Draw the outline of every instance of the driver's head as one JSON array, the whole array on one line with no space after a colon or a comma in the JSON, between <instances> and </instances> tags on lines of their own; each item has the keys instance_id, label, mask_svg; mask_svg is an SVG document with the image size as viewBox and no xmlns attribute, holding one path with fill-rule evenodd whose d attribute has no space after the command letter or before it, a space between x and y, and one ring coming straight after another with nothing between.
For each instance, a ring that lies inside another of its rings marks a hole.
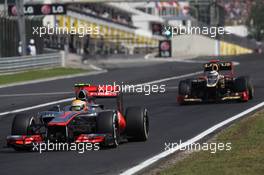
<instances>
[{"instance_id":1,"label":"driver's head","mask_svg":"<svg viewBox=\"0 0 264 175\"><path fill-rule=\"evenodd\" d=\"M219 77L219 73L216 71L210 71L207 76L207 86L213 87L216 86L217 82L218 84Z\"/></svg>"},{"instance_id":2,"label":"driver's head","mask_svg":"<svg viewBox=\"0 0 264 175\"><path fill-rule=\"evenodd\" d=\"M88 110L87 103L85 101L79 100L74 100L71 105L71 110L74 111L84 111Z\"/></svg>"},{"instance_id":3,"label":"driver's head","mask_svg":"<svg viewBox=\"0 0 264 175\"><path fill-rule=\"evenodd\" d=\"M217 79L219 75L220 74L216 71L210 71L208 74L208 79Z\"/></svg>"}]
</instances>

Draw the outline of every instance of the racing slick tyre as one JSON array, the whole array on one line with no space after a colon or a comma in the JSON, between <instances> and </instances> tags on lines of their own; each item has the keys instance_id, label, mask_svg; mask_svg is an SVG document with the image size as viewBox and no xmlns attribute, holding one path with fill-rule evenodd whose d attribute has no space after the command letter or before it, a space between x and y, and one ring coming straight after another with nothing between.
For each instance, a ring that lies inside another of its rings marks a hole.
<instances>
[{"instance_id":1,"label":"racing slick tyre","mask_svg":"<svg viewBox=\"0 0 264 175\"><path fill-rule=\"evenodd\" d=\"M36 133L36 129L37 119L34 114L25 113L21 113L16 115L15 116L12 123L11 135L32 135ZM14 146L12 147L17 151L26 151L31 149L28 146L27 148Z\"/></svg>"},{"instance_id":2,"label":"racing slick tyre","mask_svg":"<svg viewBox=\"0 0 264 175\"><path fill-rule=\"evenodd\" d=\"M116 147L119 145L120 135L118 123L118 120L117 113L113 111L103 111L102 113L101 111L96 119L96 126L97 132L98 134L102 134L111 133L111 142L106 145L101 145L104 146Z\"/></svg>"},{"instance_id":3,"label":"racing slick tyre","mask_svg":"<svg viewBox=\"0 0 264 175\"><path fill-rule=\"evenodd\" d=\"M31 135L35 134L36 130L36 125L38 121L34 114L25 113L21 113L16 115L13 120L11 132L12 135Z\"/></svg>"},{"instance_id":4,"label":"racing slick tyre","mask_svg":"<svg viewBox=\"0 0 264 175\"><path fill-rule=\"evenodd\" d=\"M246 77L242 76L243 77L239 77L235 79L235 91L238 92L243 92L247 91L248 93L248 97L249 95L248 99L253 99L254 92L252 83L251 82L249 78L250 77ZM243 100L241 101L245 101L245 102L249 100Z\"/></svg>"},{"instance_id":5,"label":"racing slick tyre","mask_svg":"<svg viewBox=\"0 0 264 175\"><path fill-rule=\"evenodd\" d=\"M145 141L148 139L149 131L149 120L148 116L147 109L139 107L130 107L128 108L127 108L125 117L126 119L127 126L126 127L126 133L128 137L129 140L136 141Z\"/></svg>"},{"instance_id":6,"label":"racing slick tyre","mask_svg":"<svg viewBox=\"0 0 264 175\"><path fill-rule=\"evenodd\" d=\"M178 91L179 89L178 94L178 100L177 100L180 105L184 105L187 104L187 103L183 101L184 97L187 95L191 95L191 90L192 92L191 85L191 80L189 79L185 80L181 80L179 84Z\"/></svg>"},{"instance_id":7,"label":"racing slick tyre","mask_svg":"<svg viewBox=\"0 0 264 175\"><path fill-rule=\"evenodd\" d=\"M191 95L191 80L189 79L185 80L181 80L179 84L179 95L183 96L187 95Z\"/></svg>"},{"instance_id":8,"label":"racing slick tyre","mask_svg":"<svg viewBox=\"0 0 264 175\"><path fill-rule=\"evenodd\" d=\"M247 83L247 87L249 95L249 99L252 100L254 97L254 88L251 80L250 77L246 77Z\"/></svg>"}]
</instances>

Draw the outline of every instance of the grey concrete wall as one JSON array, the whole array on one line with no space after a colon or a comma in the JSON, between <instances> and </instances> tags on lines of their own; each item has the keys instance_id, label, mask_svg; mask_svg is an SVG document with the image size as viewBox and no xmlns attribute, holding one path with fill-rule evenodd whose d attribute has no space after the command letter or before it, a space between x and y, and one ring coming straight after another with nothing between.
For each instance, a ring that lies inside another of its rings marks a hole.
<instances>
[{"instance_id":1,"label":"grey concrete wall","mask_svg":"<svg viewBox=\"0 0 264 175\"><path fill-rule=\"evenodd\" d=\"M178 36L174 36L172 39L172 55L173 57L184 56L200 56L217 55L218 53L218 44L217 40L200 35L182 35Z\"/></svg>"}]
</instances>

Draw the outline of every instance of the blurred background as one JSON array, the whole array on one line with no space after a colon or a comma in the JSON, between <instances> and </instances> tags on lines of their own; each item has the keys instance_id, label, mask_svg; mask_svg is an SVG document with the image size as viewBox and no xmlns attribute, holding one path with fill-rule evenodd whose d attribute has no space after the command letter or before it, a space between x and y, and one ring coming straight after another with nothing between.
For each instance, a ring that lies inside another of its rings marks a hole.
<instances>
[{"instance_id":1,"label":"blurred background","mask_svg":"<svg viewBox=\"0 0 264 175\"><path fill-rule=\"evenodd\" d=\"M256 52L262 53L262 45L264 33L264 22L263 18L264 8L263 1L259 0L168 0L163 1L149 0L145 1L129 0L36 0L0 0L0 57L13 57L32 54L28 49L28 45L33 45L37 51L33 55L54 53L61 52L66 58L81 60L81 63L86 63L90 60L116 57L123 58L137 58L146 55L153 57L171 57L200 56L218 56L248 54ZM204 35L181 35L170 38L164 36L164 26L203 27L222 26L231 34L218 36L214 38ZM49 27L56 27L77 28L81 26L88 26L97 27L99 31L100 35L88 34L81 38L79 34L47 34L41 38L33 32L34 27ZM61 5L63 13L55 13L58 11L44 13L42 5L48 5L55 4L55 8ZM41 8L40 12L34 9Z\"/></svg>"}]
</instances>

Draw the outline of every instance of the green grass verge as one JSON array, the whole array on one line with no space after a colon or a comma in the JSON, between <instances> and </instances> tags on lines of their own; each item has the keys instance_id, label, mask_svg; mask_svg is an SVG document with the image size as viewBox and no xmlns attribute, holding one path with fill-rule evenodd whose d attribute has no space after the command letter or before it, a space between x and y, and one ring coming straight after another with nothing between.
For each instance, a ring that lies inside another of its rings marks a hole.
<instances>
[{"instance_id":1,"label":"green grass verge","mask_svg":"<svg viewBox=\"0 0 264 175\"><path fill-rule=\"evenodd\" d=\"M178 162L174 165L160 172L160 174L165 175L232 175L259 175L264 174L264 111L256 113L253 117L246 118L220 133L220 134L216 136L216 142L221 142L225 143L230 142L232 143L232 149L229 151L218 151L217 153L213 154L208 151L202 151L191 154L186 158Z\"/></svg>"},{"instance_id":2,"label":"green grass verge","mask_svg":"<svg viewBox=\"0 0 264 175\"><path fill-rule=\"evenodd\" d=\"M48 69L34 70L20 73L5 75L0 75L0 83L1 85L6 84L21 82L33 80L36 80L45 78L49 78L59 76L70 75L82 73L88 72L86 71L88 70L69 68L54 68L52 69Z\"/></svg>"}]
</instances>

